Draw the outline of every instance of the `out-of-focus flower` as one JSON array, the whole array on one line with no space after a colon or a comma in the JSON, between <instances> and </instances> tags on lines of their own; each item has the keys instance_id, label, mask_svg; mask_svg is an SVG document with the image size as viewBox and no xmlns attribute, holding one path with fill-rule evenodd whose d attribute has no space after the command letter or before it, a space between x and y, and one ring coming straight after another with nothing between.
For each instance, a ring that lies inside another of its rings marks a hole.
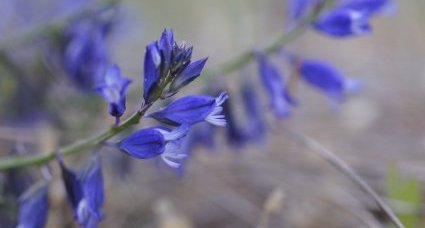
<instances>
[{"instance_id":1,"label":"out-of-focus flower","mask_svg":"<svg viewBox=\"0 0 425 228\"><path fill-rule=\"evenodd\" d=\"M206 122L202 122L191 127L191 131L189 132L187 141L188 141L190 152L194 149L198 147L204 147L209 150L213 150L215 146L215 129L214 125L212 125Z\"/></svg>"},{"instance_id":2,"label":"out-of-focus flower","mask_svg":"<svg viewBox=\"0 0 425 228\"><path fill-rule=\"evenodd\" d=\"M285 88L285 85L283 79L277 69L267 58L264 54L257 53L257 59L259 70L260 77L264 87L267 92L270 101L270 105L276 117L280 118L284 118L290 116L290 108L292 100L289 96Z\"/></svg>"},{"instance_id":3,"label":"out-of-focus flower","mask_svg":"<svg viewBox=\"0 0 425 228\"><path fill-rule=\"evenodd\" d=\"M323 91L327 95L332 98L336 99L340 101L344 99L346 94L351 92L355 92L360 90L360 84L358 81L345 77L344 75L331 65L321 61L315 60L301 60L298 67L299 73L304 81L310 85L314 87Z\"/></svg>"},{"instance_id":4,"label":"out-of-focus flower","mask_svg":"<svg viewBox=\"0 0 425 228\"><path fill-rule=\"evenodd\" d=\"M189 125L182 125L174 130L168 129L170 128L158 127L148 128L137 131L117 144L119 149L131 156L138 159L150 159L161 155L162 160L168 165L173 168L179 168L183 160L187 157L187 152L179 150L183 139L189 131Z\"/></svg>"},{"instance_id":5,"label":"out-of-focus flower","mask_svg":"<svg viewBox=\"0 0 425 228\"><path fill-rule=\"evenodd\" d=\"M79 225L85 228L94 228L98 226L103 217L102 208L104 201L103 176L102 176L100 160L97 153L88 163L78 176L74 171L67 168L58 154L58 160L62 171L62 175L67 195L68 200L73 210L75 220L77 221Z\"/></svg>"},{"instance_id":6,"label":"out-of-focus flower","mask_svg":"<svg viewBox=\"0 0 425 228\"><path fill-rule=\"evenodd\" d=\"M110 67L106 72L105 76L103 80L95 89L109 104L109 114L117 118L122 116L126 108L125 102L126 100L126 91L131 82L131 80L122 77L120 70L118 66L115 65Z\"/></svg>"},{"instance_id":7,"label":"out-of-focus flower","mask_svg":"<svg viewBox=\"0 0 425 228\"><path fill-rule=\"evenodd\" d=\"M90 18L84 20L78 21L68 28L65 33L65 45L63 57L63 62L65 71L78 88L85 90L92 90L102 79L108 66L108 55L106 50L105 39L110 26L110 22L96 19L97 18Z\"/></svg>"},{"instance_id":8,"label":"out-of-focus flower","mask_svg":"<svg viewBox=\"0 0 425 228\"><path fill-rule=\"evenodd\" d=\"M313 5L314 6L317 2L317 0L287 0L287 11L288 19L291 25L292 26L296 25L299 21L309 13Z\"/></svg>"},{"instance_id":9,"label":"out-of-focus flower","mask_svg":"<svg viewBox=\"0 0 425 228\"><path fill-rule=\"evenodd\" d=\"M45 226L47 218L48 206L48 199L47 195L48 191L48 184L45 182L39 182L30 187L28 190L23 193L19 200L19 212L18 223L17 228L41 228Z\"/></svg>"},{"instance_id":10,"label":"out-of-focus flower","mask_svg":"<svg viewBox=\"0 0 425 228\"><path fill-rule=\"evenodd\" d=\"M341 3L341 8L353 10L370 16L373 16L377 14L390 12L391 10L395 8L395 1L393 0L348 0L350 1L345 1L342 5Z\"/></svg>"},{"instance_id":11,"label":"out-of-focus flower","mask_svg":"<svg viewBox=\"0 0 425 228\"><path fill-rule=\"evenodd\" d=\"M318 20L314 22L314 28L318 31L329 36L342 38L363 35L371 33L372 29L369 23L370 17L367 13L346 8L337 8L321 16Z\"/></svg>"},{"instance_id":12,"label":"out-of-focus flower","mask_svg":"<svg viewBox=\"0 0 425 228\"><path fill-rule=\"evenodd\" d=\"M208 58L204 58L194 62L191 61L193 47L184 43L179 46L174 40L174 36L172 30L166 29L162 34L160 39L149 44L146 49L144 64L144 99L147 104L157 99L162 96L167 97L172 95L199 76ZM170 85L168 89L165 88L169 83Z\"/></svg>"},{"instance_id":13,"label":"out-of-focus flower","mask_svg":"<svg viewBox=\"0 0 425 228\"><path fill-rule=\"evenodd\" d=\"M248 121L246 125L246 137L251 141L259 142L259 143L263 142L266 135L266 126L264 118L262 109L256 93L251 83L247 81L247 82L243 83L242 88L242 97L244 106Z\"/></svg>"},{"instance_id":14,"label":"out-of-focus flower","mask_svg":"<svg viewBox=\"0 0 425 228\"><path fill-rule=\"evenodd\" d=\"M225 115L227 124L225 129L227 134L226 138L229 145L237 147L241 147L247 142L247 138L244 129L243 129L239 126L238 125L237 120L235 117L231 106L230 99L228 99L223 105L223 114Z\"/></svg>"},{"instance_id":15,"label":"out-of-focus flower","mask_svg":"<svg viewBox=\"0 0 425 228\"><path fill-rule=\"evenodd\" d=\"M228 97L227 93L223 91L217 98L209 96L196 96L194 95L181 98L174 101L165 107L156 112L149 115L149 117L152 117L159 121L172 125L179 125L183 124L192 125L200 122L205 121L218 126L225 126L226 124L225 116L221 114L223 108L221 105L225 102Z\"/></svg>"}]
</instances>

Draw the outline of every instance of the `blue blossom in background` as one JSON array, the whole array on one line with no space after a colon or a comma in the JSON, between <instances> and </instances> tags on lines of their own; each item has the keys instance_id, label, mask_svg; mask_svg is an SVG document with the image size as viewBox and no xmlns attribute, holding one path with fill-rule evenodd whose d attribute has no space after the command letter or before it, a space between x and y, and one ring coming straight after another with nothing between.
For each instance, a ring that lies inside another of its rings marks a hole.
<instances>
[{"instance_id":1,"label":"blue blossom in background","mask_svg":"<svg viewBox=\"0 0 425 228\"><path fill-rule=\"evenodd\" d=\"M290 26L290 27L298 24L302 18L308 14L312 7L313 6L317 3L317 0L286 0L287 4L286 9Z\"/></svg>"},{"instance_id":2,"label":"blue blossom in background","mask_svg":"<svg viewBox=\"0 0 425 228\"><path fill-rule=\"evenodd\" d=\"M369 23L370 17L367 13L359 11L343 8L336 8L325 14L318 19L318 20L314 22L314 28L318 31L324 34L334 37L342 38L363 35L371 33L372 29Z\"/></svg>"},{"instance_id":3,"label":"blue blossom in background","mask_svg":"<svg viewBox=\"0 0 425 228\"><path fill-rule=\"evenodd\" d=\"M246 112L248 121L246 125L246 137L250 140L256 142L262 143L264 140L267 132L266 125L264 117L262 108L258 97L253 86L250 82L245 82L242 86L242 92L241 90L243 103Z\"/></svg>"},{"instance_id":4,"label":"blue blossom in background","mask_svg":"<svg viewBox=\"0 0 425 228\"><path fill-rule=\"evenodd\" d=\"M19 200L19 210L18 223L17 228L41 228L45 226L47 218L48 206L48 199L47 195L48 191L48 184L44 182L41 182L36 184L31 187L26 191L22 195Z\"/></svg>"},{"instance_id":5,"label":"blue blossom in background","mask_svg":"<svg viewBox=\"0 0 425 228\"><path fill-rule=\"evenodd\" d=\"M350 1L345 1L341 6L341 8L353 10L371 16L382 13L385 13L395 8L395 1L393 0L348 0Z\"/></svg>"},{"instance_id":6,"label":"blue blossom in background","mask_svg":"<svg viewBox=\"0 0 425 228\"><path fill-rule=\"evenodd\" d=\"M135 132L128 137L124 139L118 144L118 148L132 157L139 159L150 159L161 155L162 160L168 165L173 168L179 168L181 163L187 156L186 151L181 151L180 147L185 137L189 130L189 125L182 125L174 130L162 127L155 127L143 129Z\"/></svg>"},{"instance_id":7,"label":"blue blossom in background","mask_svg":"<svg viewBox=\"0 0 425 228\"><path fill-rule=\"evenodd\" d=\"M95 89L109 104L109 114L117 118L117 119L122 116L126 108L126 91L131 82L131 80L122 77L121 72L118 66L114 65L107 70L103 80Z\"/></svg>"},{"instance_id":8,"label":"blue blossom in background","mask_svg":"<svg viewBox=\"0 0 425 228\"><path fill-rule=\"evenodd\" d=\"M102 208L104 201L104 197L103 180L100 161L98 155L93 156L86 166L78 176L74 171L67 168L63 162L59 154L58 159L62 171L62 175L67 195L68 200L73 210L75 220L76 220L81 227L88 228L97 228L103 217Z\"/></svg>"},{"instance_id":9,"label":"blue blossom in background","mask_svg":"<svg viewBox=\"0 0 425 228\"><path fill-rule=\"evenodd\" d=\"M219 126L226 126L226 121L225 116L221 114L223 108L221 105L225 102L228 97L227 93L223 91L217 98L209 96L197 96L193 95L180 98L170 103L170 104L156 112L149 115L149 117L155 118L156 120L172 125L179 125L183 124L192 125L201 122L206 121L212 124Z\"/></svg>"},{"instance_id":10,"label":"blue blossom in background","mask_svg":"<svg viewBox=\"0 0 425 228\"><path fill-rule=\"evenodd\" d=\"M290 116L290 107L292 104L292 100L287 93L283 79L278 70L267 58L265 55L258 53L257 58L259 72L262 83L269 97L271 107L276 117L280 118L284 118Z\"/></svg>"},{"instance_id":11,"label":"blue blossom in background","mask_svg":"<svg viewBox=\"0 0 425 228\"><path fill-rule=\"evenodd\" d=\"M247 141L247 137L245 132L244 129L239 126L236 119L231 106L230 99L228 99L223 105L223 114L225 115L227 124L225 129L227 137L226 138L229 145L236 147L240 147L244 146Z\"/></svg>"},{"instance_id":12,"label":"blue blossom in background","mask_svg":"<svg viewBox=\"0 0 425 228\"><path fill-rule=\"evenodd\" d=\"M208 150L210 151L214 149L215 147L215 138L216 128L212 125L206 122L202 122L200 123L195 125L191 127L191 131L189 132L187 141L189 141L189 146L190 152L196 148L199 147L204 147Z\"/></svg>"},{"instance_id":13,"label":"blue blossom in background","mask_svg":"<svg viewBox=\"0 0 425 228\"><path fill-rule=\"evenodd\" d=\"M191 63L193 47L184 43L179 46L174 40L174 36L172 30L166 29L162 34L160 39L149 44L146 49L144 64L144 91L143 96L146 103L149 103L161 97L168 97L178 92L178 90L188 84L200 75L208 58L204 58ZM171 83L168 89L164 90L168 83Z\"/></svg>"},{"instance_id":14,"label":"blue blossom in background","mask_svg":"<svg viewBox=\"0 0 425 228\"><path fill-rule=\"evenodd\" d=\"M355 92L360 90L360 83L355 80L347 78L344 75L331 65L321 61L315 60L302 60L299 64L299 73L304 81L310 85L318 89L323 91L328 96L339 101L343 100L346 94L351 92Z\"/></svg>"},{"instance_id":15,"label":"blue blossom in background","mask_svg":"<svg viewBox=\"0 0 425 228\"><path fill-rule=\"evenodd\" d=\"M78 21L71 25L65 32L65 39L66 41L63 58L64 67L65 71L72 81L76 84L78 88L85 90L92 90L102 79L106 69L108 66L108 55L106 49L105 39L111 22L95 19L97 18L89 18L89 19Z\"/></svg>"}]
</instances>

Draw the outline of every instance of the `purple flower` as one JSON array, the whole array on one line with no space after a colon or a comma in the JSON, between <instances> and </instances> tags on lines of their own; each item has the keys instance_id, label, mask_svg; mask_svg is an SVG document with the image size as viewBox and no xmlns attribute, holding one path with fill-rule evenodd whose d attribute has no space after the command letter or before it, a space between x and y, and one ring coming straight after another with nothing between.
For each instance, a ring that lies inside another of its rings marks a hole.
<instances>
[{"instance_id":1,"label":"purple flower","mask_svg":"<svg viewBox=\"0 0 425 228\"><path fill-rule=\"evenodd\" d=\"M218 126L225 126L226 124L225 116L220 114L223 109L222 105L228 97L227 93L223 91L217 98L209 96L187 96L176 100L171 103L167 106L154 113L150 114L149 117L152 117L159 121L172 125L179 125L183 124L192 125L200 122L205 121Z\"/></svg>"},{"instance_id":2,"label":"purple flower","mask_svg":"<svg viewBox=\"0 0 425 228\"><path fill-rule=\"evenodd\" d=\"M161 57L162 59L161 54L159 49L158 48L157 43L156 41L149 44L146 48L146 50L144 64L144 94L143 94L145 101L146 102L150 101L150 94L155 93L152 91L157 91L159 89L159 85L158 85L160 77ZM153 90L153 88L157 89Z\"/></svg>"},{"instance_id":3,"label":"purple flower","mask_svg":"<svg viewBox=\"0 0 425 228\"><path fill-rule=\"evenodd\" d=\"M287 0L287 13L289 22L295 25L304 17L308 14L312 7L313 5L317 3L317 0Z\"/></svg>"},{"instance_id":4,"label":"purple flower","mask_svg":"<svg viewBox=\"0 0 425 228\"><path fill-rule=\"evenodd\" d=\"M339 100L343 100L346 94L352 92L358 91L360 88L360 83L352 79L347 78L334 67L326 63L320 61L314 60L301 60L299 67L299 72L303 80L310 85L314 87L323 91L327 95L332 98Z\"/></svg>"},{"instance_id":5,"label":"purple flower","mask_svg":"<svg viewBox=\"0 0 425 228\"><path fill-rule=\"evenodd\" d=\"M202 122L202 123L197 124L192 127L187 139L189 146L190 152L199 146L204 147L211 151L212 150L214 149L215 145L215 135L216 131L214 126L206 122Z\"/></svg>"},{"instance_id":6,"label":"purple flower","mask_svg":"<svg viewBox=\"0 0 425 228\"><path fill-rule=\"evenodd\" d=\"M244 131L238 124L234 114L231 106L230 99L228 99L223 105L223 114L225 115L226 119L226 126L225 131L226 129L227 136L226 138L229 145L238 148L244 146L247 141L247 139L246 135Z\"/></svg>"},{"instance_id":7,"label":"purple flower","mask_svg":"<svg viewBox=\"0 0 425 228\"><path fill-rule=\"evenodd\" d=\"M137 131L118 143L118 148L132 157L139 159L150 159L161 155L162 160L168 165L173 168L179 168L182 162L187 156L187 154L179 150L183 139L189 131L189 126L185 125L182 125L174 130L168 128L158 127L148 128Z\"/></svg>"},{"instance_id":8,"label":"purple flower","mask_svg":"<svg viewBox=\"0 0 425 228\"><path fill-rule=\"evenodd\" d=\"M266 133L266 126L264 118L263 111L260 105L260 103L254 88L252 84L248 82L245 82L242 87L242 95L243 103L247 116L248 122L246 125L246 136L249 140L261 143L264 141Z\"/></svg>"},{"instance_id":9,"label":"purple flower","mask_svg":"<svg viewBox=\"0 0 425 228\"><path fill-rule=\"evenodd\" d=\"M353 10L367 15L372 16L376 14L384 12L390 9L394 8L395 3L394 0L349 0L342 4L341 8Z\"/></svg>"},{"instance_id":10,"label":"purple flower","mask_svg":"<svg viewBox=\"0 0 425 228\"><path fill-rule=\"evenodd\" d=\"M95 155L81 172L79 175L65 166L59 154L58 159L62 172L62 176L67 194L68 200L73 210L75 220L76 220L81 227L88 228L96 228L104 216L101 210L104 202L104 197L103 180L100 161L98 155Z\"/></svg>"},{"instance_id":11,"label":"purple flower","mask_svg":"<svg viewBox=\"0 0 425 228\"><path fill-rule=\"evenodd\" d=\"M200 75L203 68L208 58L204 58L194 62L191 61L193 47L184 43L179 46L174 40L174 36L171 30L166 29L162 34L160 39L149 44L146 48L144 67L144 99L146 103L152 102L162 96L167 97L179 92L177 91L188 84ZM170 82L168 90L166 87Z\"/></svg>"},{"instance_id":12,"label":"purple flower","mask_svg":"<svg viewBox=\"0 0 425 228\"><path fill-rule=\"evenodd\" d=\"M291 100L285 88L285 85L283 79L279 73L277 68L269 61L265 55L258 53L257 56L257 60L259 68L259 72L261 80L269 96L270 105L276 117L281 118L289 117L290 113Z\"/></svg>"},{"instance_id":13,"label":"purple flower","mask_svg":"<svg viewBox=\"0 0 425 228\"><path fill-rule=\"evenodd\" d=\"M176 92L180 89L185 86L198 77L201 73L203 69L208 58L204 58L202 59L201 59L191 63L186 67L182 71L175 79L171 84L170 87L170 92L172 93Z\"/></svg>"},{"instance_id":14,"label":"purple flower","mask_svg":"<svg viewBox=\"0 0 425 228\"><path fill-rule=\"evenodd\" d=\"M65 46L63 60L65 71L78 88L85 90L91 90L101 80L108 65L108 56L106 51L105 38L110 24L111 23L90 18L90 19L79 21L70 26L65 33Z\"/></svg>"},{"instance_id":15,"label":"purple flower","mask_svg":"<svg viewBox=\"0 0 425 228\"><path fill-rule=\"evenodd\" d=\"M114 65L107 70L103 80L95 89L109 104L109 114L117 118L122 116L126 108L125 102L126 100L126 91L131 82L131 80L122 77L120 70L118 66Z\"/></svg>"},{"instance_id":16,"label":"purple flower","mask_svg":"<svg viewBox=\"0 0 425 228\"><path fill-rule=\"evenodd\" d=\"M36 184L31 187L26 191L22 195L19 200L19 215L17 228L40 228L45 226L46 222L48 207L48 199L47 195L48 191L48 186L46 182L41 182Z\"/></svg>"},{"instance_id":17,"label":"purple flower","mask_svg":"<svg viewBox=\"0 0 425 228\"><path fill-rule=\"evenodd\" d=\"M325 14L318 19L314 24L314 28L318 31L324 34L334 37L338 37L342 38L363 35L371 33L372 30L369 21L370 17L367 13L345 8L337 8Z\"/></svg>"}]
</instances>

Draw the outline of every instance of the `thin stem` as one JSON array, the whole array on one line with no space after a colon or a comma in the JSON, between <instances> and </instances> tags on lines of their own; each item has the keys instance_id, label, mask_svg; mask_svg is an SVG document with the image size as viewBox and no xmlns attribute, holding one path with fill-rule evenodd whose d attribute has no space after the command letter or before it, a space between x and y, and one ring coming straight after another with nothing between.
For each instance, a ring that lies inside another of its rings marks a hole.
<instances>
[{"instance_id":1,"label":"thin stem","mask_svg":"<svg viewBox=\"0 0 425 228\"><path fill-rule=\"evenodd\" d=\"M113 127L94 137L62 147L55 151L45 154L30 156L17 156L2 158L0 161L0 171L4 170L24 167L34 165L41 165L56 158L57 150L64 156L77 153L84 150L94 148L119 133L123 131L129 127L138 123L140 119L151 105L152 104L147 104L139 111L117 126ZM300 36L310 25L320 13L328 0L324 0L322 4L318 4L316 9L309 15L301 21L298 27L288 32L283 34L264 48L259 50L269 55L277 51L283 46ZM248 51L225 63L214 70L205 72L204 74L208 78L231 73L243 67L253 60L254 56L253 51ZM36 29L29 33L21 39L15 39L17 40L7 45L10 47L14 45L26 43L32 39L44 34L46 31L50 34L68 24L72 20L82 15L78 14L53 24ZM104 7L109 7L120 1L118 0L105 0ZM83 15L88 12L83 11ZM0 45L0 54L2 49Z\"/></svg>"},{"instance_id":2,"label":"thin stem","mask_svg":"<svg viewBox=\"0 0 425 228\"><path fill-rule=\"evenodd\" d=\"M397 217L391 208L387 204L384 200L380 198L378 194L370 187L368 183L361 178L348 164L341 159L334 153L330 150L315 140L303 134L290 129L286 129L295 140L295 141L311 150L315 152L325 160L351 179L355 183L366 192L370 195L379 207L388 217L394 225L398 228L404 228L404 226Z\"/></svg>"},{"instance_id":3,"label":"thin stem","mask_svg":"<svg viewBox=\"0 0 425 228\"><path fill-rule=\"evenodd\" d=\"M13 156L0 159L0 171L3 170L20 168L35 165L41 165L51 160L55 159L58 151L64 156L73 154L89 149L93 148L99 145L103 142L109 139L117 134L134 125L138 123L143 115L147 111L147 107L140 112L137 112L124 121L118 126L114 126L103 132L98 135L88 139L80 141L74 143L60 148L56 151L52 151L46 154L35 155L33 156Z\"/></svg>"}]
</instances>

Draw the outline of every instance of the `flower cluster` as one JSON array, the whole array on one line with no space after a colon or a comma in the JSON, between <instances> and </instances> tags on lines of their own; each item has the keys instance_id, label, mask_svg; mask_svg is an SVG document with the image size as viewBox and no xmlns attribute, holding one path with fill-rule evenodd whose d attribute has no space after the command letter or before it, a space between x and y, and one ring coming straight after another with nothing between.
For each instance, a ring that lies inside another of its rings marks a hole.
<instances>
[{"instance_id":1,"label":"flower cluster","mask_svg":"<svg viewBox=\"0 0 425 228\"><path fill-rule=\"evenodd\" d=\"M205 58L192 62L192 47L185 44L178 45L174 40L174 33L170 30L166 29L159 40L153 42L146 47L144 66L144 89L143 94L144 102L141 108L137 113L141 117L154 119L164 124L158 126L145 128L138 130L116 143L107 142L103 145L111 145L118 150L136 159L150 159L158 157L168 166L175 169L180 168L188 155L188 149L183 146L186 142L186 136L190 133L192 126L202 122L223 127L227 125L222 106L229 96L224 92L216 97L201 95L192 95L179 98L160 109L149 114L145 113L155 102L171 97L199 76L208 58ZM83 84L89 84L109 105L109 114L116 118L116 127L120 126L119 118L126 112L126 93L132 81L122 76L120 68L116 65L111 65L94 61L99 60L96 56L98 44L90 43L85 34L79 34L83 37L74 37L77 47L72 48L72 55L66 55L69 60L86 62L80 64L75 63L68 65L78 69L73 76L77 78L84 79L98 67L104 68L103 73L89 82L82 80ZM102 207L104 202L103 180L99 155L95 154L82 171L78 173L66 167L59 152L58 155L58 162L62 172L62 177L69 204L72 209L75 220L82 228L97 228L103 217ZM42 188L38 188L24 195L21 200L19 222L19 227L43 227L46 220L47 210L47 184ZM37 210L37 217L31 214L31 210ZM90 73L84 71L84 77L81 70L90 68ZM90 63L90 67L82 65ZM89 59L79 59L84 57Z\"/></svg>"},{"instance_id":2,"label":"flower cluster","mask_svg":"<svg viewBox=\"0 0 425 228\"><path fill-rule=\"evenodd\" d=\"M236 147L244 146L249 142L264 143L268 129L262 100L256 90L252 80L244 80L240 89L241 104L246 115L246 122L242 125L236 117L233 107L228 101L229 93L221 91L214 96L204 95L190 95L178 98L155 111L147 113L149 109L159 102L172 97L200 75L207 61L207 57L192 61L193 47L184 43L178 44L171 29L165 29L160 38L147 45L143 65L143 103L135 114L137 121L143 118L149 118L160 123L156 126L139 129L115 142L104 142L108 136L98 140L93 145L110 146L117 151L136 159L151 159L158 158L166 165L174 169L181 169L194 147L201 145L213 149L215 128L227 126L226 131L229 144ZM126 94L132 81L122 75L119 65L110 64L105 45L105 39L110 23L100 20L78 21L63 32L64 43L61 61L65 71L79 88L96 92L107 102L109 114L117 120L109 132L121 132L129 121L120 123L120 118L126 113ZM257 74L269 107L276 119L288 119L298 104L293 88L297 83L302 82L318 90L331 100L338 102L344 101L347 95L360 89L359 82L348 77L335 67L324 61L301 57L284 51L286 63L290 68L292 75L285 79L280 68L266 52L253 50L252 54L258 66ZM298 22L317 14L317 18L309 25L319 32L332 37L344 38L357 36L371 32L370 20L376 15L386 10L393 3L389 0L344 0L336 1L322 14L316 12L324 2L320 0L289 0L289 16L290 26L302 26ZM59 152L57 158L61 172L67 198L76 222L83 228L97 228L104 217L102 209L104 202L103 179L100 156L95 152L81 172L76 172L66 166ZM28 188L20 197L19 206L18 227L45 227L48 210L48 181L43 181Z\"/></svg>"}]
</instances>

